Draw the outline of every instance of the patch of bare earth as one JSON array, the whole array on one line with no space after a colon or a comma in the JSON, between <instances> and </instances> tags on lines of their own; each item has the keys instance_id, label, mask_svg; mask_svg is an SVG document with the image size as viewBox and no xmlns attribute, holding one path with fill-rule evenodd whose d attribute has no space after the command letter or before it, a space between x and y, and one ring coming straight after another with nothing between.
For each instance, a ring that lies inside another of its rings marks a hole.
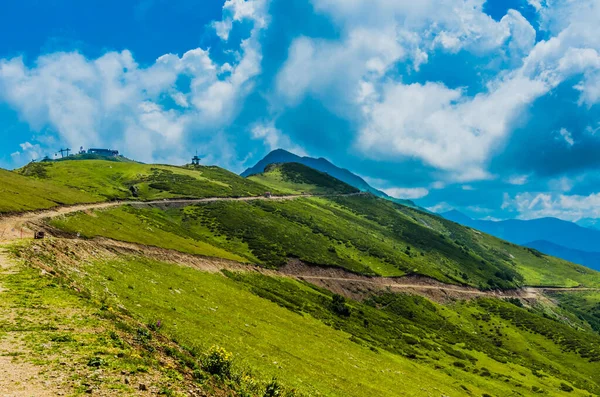
<instances>
[{"instance_id":1,"label":"patch of bare earth","mask_svg":"<svg viewBox=\"0 0 600 397\"><path fill-rule=\"evenodd\" d=\"M102 238L86 240L63 238L54 238L35 243L32 249L47 252L52 252L58 261L74 269L79 268L81 263L91 262L101 259L115 259L125 256L137 256L193 268L206 272L217 273L223 270L248 272L252 271L271 276L287 277L305 281L352 299L362 300L375 293L388 292L400 292L419 295L441 303L485 297L506 298L516 298L527 300L543 299L543 289L532 288L509 290L482 291L472 287L447 284L422 276L388 277L373 277L356 274L339 268L310 265L296 259L289 260L287 265L276 271L249 264L244 264L228 260L182 253L177 251ZM37 265L44 269L44 263L40 261Z\"/></svg>"},{"instance_id":2,"label":"patch of bare earth","mask_svg":"<svg viewBox=\"0 0 600 397\"><path fill-rule=\"evenodd\" d=\"M402 277L373 277L355 274L339 268L309 265L297 259L291 259L287 265L280 269L280 273L306 281L352 299L361 300L375 293L388 292L400 292L419 295L443 303L459 300L467 300L482 297L533 299L538 298L538 291L534 289L522 290L518 289L503 291L482 291L475 288L465 286L445 284L430 278L414 275Z\"/></svg>"}]
</instances>

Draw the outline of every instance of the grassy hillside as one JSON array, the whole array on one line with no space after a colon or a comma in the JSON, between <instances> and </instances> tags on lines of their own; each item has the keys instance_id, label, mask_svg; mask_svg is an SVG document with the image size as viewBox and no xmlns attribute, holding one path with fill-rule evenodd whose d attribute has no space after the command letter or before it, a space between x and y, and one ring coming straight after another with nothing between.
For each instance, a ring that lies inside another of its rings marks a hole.
<instances>
[{"instance_id":1,"label":"grassy hillside","mask_svg":"<svg viewBox=\"0 0 600 397\"><path fill-rule=\"evenodd\" d=\"M444 219L435 215L404 207L396 207L403 213L424 226L445 236L452 236L456 243L483 257L492 257L509 264L518 272L523 275L526 284L534 286L557 286L561 287L598 286L600 273L583 266L571 263L561 259L546 255L534 249L519 246Z\"/></svg>"},{"instance_id":2,"label":"grassy hillside","mask_svg":"<svg viewBox=\"0 0 600 397\"><path fill-rule=\"evenodd\" d=\"M101 236L139 242L206 255L214 255L214 250L203 251L197 247L190 251L187 245L178 247L179 241L198 241L249 261L276 268L287 263L288 258L297 258L312 264L341 267L357 273L387 276L399 276L407 274L421 274L448 283L471 285L482 289L511 288L523 285L540 286L600 286L600 273L505 242L432 215L412 210L372 196L350 196L352 197L304 198L287 201L217 202L164 211L145 209L123 208L89 214L80 214L51 221L54 227L88 237ZM151 240L144 236L149 231L157 237Z\"/></svg>"},{"instance_id":3,"label":"grassy hillside","mask_svg":"<svg viewBox=\"0 0 600 397\"><path fill-rule=\"evenodd\" d=\"M263 385L275 377L282 390L295 390L294 395L363 396L367 395L388 396L406 395L489 396L523 395L586 396L600 392L600 385L595 375L600 368L600 336L586 331L578 331L557 319L543 317L541 308L525 309L514 303L497 300L478 300L442 306L414 296L385 294L363 302L345 301L328 292L297 281L248 273L209 274L192 269L135 257L83 261L75 255L64 257L60 249L54 254L50 242L43 247L21 250L20 255L33 263L45 263L48 278L52 273L98 304L99 316L121 322L124 315L142 324L152 325L147 341L159 337L175 341L192 355L181 364L198 370L200 385L208 378L209 367L201 359L211 346L217 345L232 353L232 370L218 374L224 385L243 384L245 377L235 375L244 372ZM122 367L121 359L113 351L98 349L94 354L110 369ZM270 395L255 391L246 395ZM40 249L48 254L40 258ZM138 331L138 335L146 335L147 331ZM170 385L178 385L174 377Z\"/></svg>"},{"instance_id":4,"label":"grassy hillside","mask_svg":"<svg viewBox=\"0 0 600 397\"><path fill-rule=\"evenodd\" d=\"M274 190L280 191L291 194L300 193L323 194L341 194L358 193L359 190L325 173L316 170L299 163L281 163L268 165L265 169L263 173L250 176L248 179L269 187Z\"/></svg>"},{"instance_id":5,"label":"grassy hillside","mask_svg":"<svg viewBox=\"0 0 600 397\"><path fill-rule=\"evenodd\" d=\"M58 185L48 181L30 178L25 177L16 173L0 169L0 213L25 211L50 208L59 205L67 205L88 202L93 202L101 200L95 195L91 194L75 189L68 188L62 185Z\"/></svg>"},{"instance_id":6,"label":"grassy hillside","mask_svg":"<svg viewBox=\"0 0 600 397\"><path fill-rule=\"evenodd\" d=\"M46 181L59 186L63 186L85 192L99 200L128 199L137 199L146 200L183 197L243 196L262 195L266 188L218 167L208 166L182 167L101 160L65 160L65 161L33 163L18 170L19 174L41 181Z\"/></svg>"},{"instance_id":7,"label":"grassy hillside","mask_svg":"<svg viewBox=\"0 0 600 397\"><path fill-rule=\"evenodd\" d=\"M235 265L239 272L207 273L194 268L149 259L147 246L133 255L89 241L46 239L12 248L22 262L19 268L0 273L0 346L14 346L15 337L23 348L2 352L70 376L66 384L78 393L135 393L137 384L149 385L151 394L183 395L197 389L197 395L232 396L448 396L568 395L586 397L600 394L600 342L597 291L558 292L553 300L530 301L484 298L441 305L414 295L380 292L355 302L326 290L270 271L263 274ZM79 213L48 220L48 224L67 237L91 238L103 237L240 262L252 262L276 270L294 257L312 265L333 266L368 275L397 276L420 274L448 283L469 285L487 290L528 285L600 287L600 273L495 238L445 219L368 195L341 195L287 200L223 201L166 209L136 205ZM300 165L273 166L255 180L246 180L216 167L176 167L93 160L35 163L5 177L74 194L73 199L92 200L261 195L267 189L278 192L352 193L348 186ZM160 258L175 258L171 251Z\"/></svg>"}]
</instances>

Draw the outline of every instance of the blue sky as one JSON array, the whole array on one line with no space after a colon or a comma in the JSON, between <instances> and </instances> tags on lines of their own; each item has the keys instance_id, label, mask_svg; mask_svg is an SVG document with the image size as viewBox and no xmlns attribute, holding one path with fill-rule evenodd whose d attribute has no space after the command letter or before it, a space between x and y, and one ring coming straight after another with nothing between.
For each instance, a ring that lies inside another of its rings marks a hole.
<instances>
[{"instance_id":1,"label":"blue sky","mask_svg":"<svg viewBox=\"0 0 600 397\"><path fill-rule=\"evenodd\" d=\"M365 177L372 184L397 197L416 199L419 204L437 210L456 208L476 218L500 219L554 216L569 220L600 217L600 106L600 31L600 3L590 0L424 0L418 2L391 0L230 0L55 1L24 0L4 4L0 19L0 119L3 130L0 166L13 169L64 147L111 146L140 161L182 164L197 150L209 162L240 172L279 146L299 154L326 158Z\"/></svg>"}]
</instances>

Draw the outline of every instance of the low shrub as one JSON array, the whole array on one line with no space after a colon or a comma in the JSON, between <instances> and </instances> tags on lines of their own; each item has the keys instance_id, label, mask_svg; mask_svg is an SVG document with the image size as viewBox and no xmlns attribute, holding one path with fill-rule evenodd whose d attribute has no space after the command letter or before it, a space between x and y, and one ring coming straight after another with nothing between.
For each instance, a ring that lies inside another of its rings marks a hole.
<instances>
[{"instance_id":1,"label":"low shrub","mask_svg":"<svg viewBox=\"0 0 600 397\"><path fill-rule=\"evenodd\" d=\"M332 296L331 309L331 310L339 316L348 317L350 316L350 309L348 305L347 305L344 297L340 295L336 294Z\"/></svg>"},{"instance_id":2,"label":"low shrub","mask_svg":"<svg viewBox=\"0 0 600 397\"><path fill-rule=\"evenodd\" d=\"M278 397L283 395L283 388L279 383L276 378L273 378L267 385L265 390L264 397Z\"/></svg>"},{"instance_id":3,"label":"low shrub","mask_svg":"<svg viewBox=\"0 0 600 397\"><path fill-rule=\"evenodd\" d=\"M570 392L571 392L575 389L569 385L565 383L561 383L559 387L561 391Z\"/></svg>"},{"instance_id":4,"label":"low shrub","mask_svg":"<svg viewBox=\"0 0 600 397\"><path fill-rule=\"evenodd\" d=\"M219 376L225 378L230 378L231 376L232 361L233 357L232 353L228 352L224 349L220 347L216 346L212 346L209 350L202 362L203 369L209 373L213 375Z\"/></svg>"}]
</instances>

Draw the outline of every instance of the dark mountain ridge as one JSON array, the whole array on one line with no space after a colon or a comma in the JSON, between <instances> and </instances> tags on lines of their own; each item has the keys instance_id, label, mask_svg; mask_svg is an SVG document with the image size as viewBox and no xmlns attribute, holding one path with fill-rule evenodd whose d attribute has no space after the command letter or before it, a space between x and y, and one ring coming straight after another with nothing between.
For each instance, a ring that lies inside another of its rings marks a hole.
<instances>
[{"instance_id":1,"label":"dark mountain ridge","mask_svg":"<svg viewBox=\"0 0 600 397\"><path fill-rule=\"evenodd\" d=\"M539 240L524 244L526 247L533 248L545 254L561 258L569 261L578 264L600 271L600 252L589 252L567 248L544 240Z\"/></svg>"},{"instance_id":2,"label":"dark mountain ridge","mask_svg":"<svg viewBox=\"0 0 600 397\"><path fill-rule=\"evenodd\" d=\"M399 199L392 197L381 191L372 187L362 178L348 170L338 167L324 158L301 157L282 149L276 149L268 154L256 164L239 174L244 177L263 173L269 164L278 163L299 163L309 167L328 174L335 178L364 192L368 192L378 197L384 198L394 202L416 208L419 208L413 201L404 199Z\"/></svg>"}]
</instances>

